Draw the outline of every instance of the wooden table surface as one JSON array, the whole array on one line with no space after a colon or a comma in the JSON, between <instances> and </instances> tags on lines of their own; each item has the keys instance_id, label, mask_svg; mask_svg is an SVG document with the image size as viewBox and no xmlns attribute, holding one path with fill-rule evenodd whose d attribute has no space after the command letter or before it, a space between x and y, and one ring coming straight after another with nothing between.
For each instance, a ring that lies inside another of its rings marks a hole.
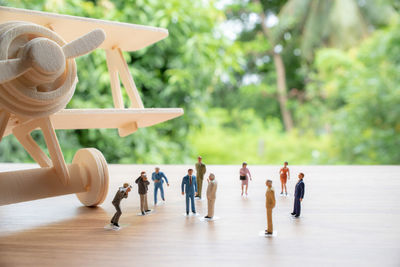
<instances>
[{"instance_id":1,"label":"wooden table surface","mask_svg":"<svg viewBox=\"0 0 400 267\"><path fill-rule=\"evenodd\" d=\"M278 173L280 166L249 166L254 179L249 186L249 195L247 199L240 196L239 166L207 166L207 170L215 173L219 183L215 215L220 219L213 222L203 222L197 217L184 217L185 199L180 193L180 181L189 166L160 166L170 180L170 188L165 186L167 205L158 206L153 214L139 217L139 200L136 184L128 198L122 201L123 213L119 223L127 226L119 231L104 230L114 212L111 202L118 187L125 181L132 183L142 169L151 175L154 165L109 165L111 182L108 196L103 206L96 208L82 207L74 195L46 199L0 207L0 266L199 266L396 266L400 266L400 166L289 166L293 177L288 183L289 197L281 197ZM278 233L276 237L271 238L259 237L266 224L265 207L265 178L272 178L277 195L277 205L274 211L274 228ZM294 186L298 172L304 172L306 189L301 218L297 220L291 218ZM0 171L36 167L28 164L0 164ZM198 212L204 216L206 209L206 201L196 201ZM153 184L149 191L149 204L153 205ZM207 185L205 181L204 192Z\"/></svg>"}]
</instances>

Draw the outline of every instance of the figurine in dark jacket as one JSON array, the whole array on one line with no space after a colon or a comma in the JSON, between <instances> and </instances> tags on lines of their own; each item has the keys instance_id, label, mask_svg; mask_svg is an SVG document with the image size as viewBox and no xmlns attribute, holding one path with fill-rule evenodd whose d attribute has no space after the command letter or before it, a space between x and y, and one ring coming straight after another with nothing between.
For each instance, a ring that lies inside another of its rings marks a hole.
<instances>
[{"instance_id":1,"label":"figurine in dark jacket","mask_svg":"<svg viewBox=\"0 0 400 267\"><path fill-rule=\"evenodd\" d=\"M140 196L140 207L142 215L145 215L146 212L150 212L151 211L148 207L147 197L148 185L150 184L148 180L147 181L147 176L145 172L141 172L141 176L136 179L135 183L138 184L138 192Z\"/></svg>"},{"instance_id":2,"label":"figurine in dark jacket","mask_svg":"<svg viewBox=\"0 0 400 267\"><path fill-rule=\"evenodd\" d=\"M295 189L294 200L294 208L292 213L290 214L293 215L297 218L300 216L301 208L301 203L304 197L305 189L305 185L303 181L304 175L303 173L299 173L298 177L299 179L299 180L296 185Z\"/></svg>"},{"instance_id":3,"label":"figurine in dark jacket","mask_svg":"<svg viewBox=\"0 0 400 267\"><path fill-rule=\"evenodd\" d=\"M120 187L117 192L112 202L112 203L116 209L116 213L114 215L111 220L111 224L112 224L117 227L119 227L119 224L118 224L120 216L122 215L122 212L120 207L120 203L123 198L127 198L128 197L128 193L130 192L132 187L127 183L124 183L123 187Z\"/></svg>"}]
</instances>

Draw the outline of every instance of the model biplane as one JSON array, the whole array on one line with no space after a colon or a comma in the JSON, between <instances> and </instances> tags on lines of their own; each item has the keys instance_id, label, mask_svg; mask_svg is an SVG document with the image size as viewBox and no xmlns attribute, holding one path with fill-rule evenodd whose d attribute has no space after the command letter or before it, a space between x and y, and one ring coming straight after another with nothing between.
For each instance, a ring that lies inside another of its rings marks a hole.
<instances>
[{"instance_id":1,"label":"model biplane","mask_svg":"<svg viewBox=\"0 0 400 267\"><path fill-rule=\"evenodd\" d=\"M94 148L86 148L78 150L73 159L72 164L66 164L55 131L57 129L73 129L116 128L122 138L141 128L151 126L181 116L184 110L178 108L145 108L123 55L123 51L135 51L150 45L168 36L168 30L160 28L56 14L12 8L0 7L0 142L3 136L13 134L25 149L41 168L0 173L0 205L8 204L54 196L76 193L80 201L87 206L95 206L101 204L107 195L109 178L107 163L100 151ZM77 68L74 58L89 53L97 48L105 50L111 85L111 91L115 109L64 109L73 96L77 81ZM31 136L31 132L37 129L41 130L45 140L49 155L43 151ZM122 82L132 105L128 108L124 107L121 88Z\"/></svg>"}]
</instances>

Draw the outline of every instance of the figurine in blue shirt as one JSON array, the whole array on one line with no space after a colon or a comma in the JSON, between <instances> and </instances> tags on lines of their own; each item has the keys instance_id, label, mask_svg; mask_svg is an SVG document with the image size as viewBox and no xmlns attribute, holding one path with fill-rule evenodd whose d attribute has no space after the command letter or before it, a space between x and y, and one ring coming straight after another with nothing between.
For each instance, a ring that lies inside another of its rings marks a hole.
<instances>
[{"instance_id":1,"label":"figurine in blue shirt","mask_svg":"<svg viewBox=\"0 0 400 267\"><path fill-rule=\"evenodd\" d=\"M197 188L196 176L193 175L193 169L189 169L188 171L188 175L184 176L182 182L181 187L182 195L185 195L186 192L186 215L189 215L189 198L191 203L191 207L193 214L197 214L196 213L194 198L197 194L198 193Z\"/></svg>"},{"instance_id":2,"label":"figurine in blue shirt","mask_svg":"<svg viewBox=\"0 0 400 267\"><path fill-rule=\"evenodd\" d=\"M169 185L169 183L167 178L163 172L160 172L160 168L156 166L155 170L156 171L152 173L152 179L154 182L154 205L157 205L157 198L158 190L160 190L162 200L165 201L163 186L164 180L163 180L164 178L167 185L168 187Z\"/></svg>"}]
</instances>

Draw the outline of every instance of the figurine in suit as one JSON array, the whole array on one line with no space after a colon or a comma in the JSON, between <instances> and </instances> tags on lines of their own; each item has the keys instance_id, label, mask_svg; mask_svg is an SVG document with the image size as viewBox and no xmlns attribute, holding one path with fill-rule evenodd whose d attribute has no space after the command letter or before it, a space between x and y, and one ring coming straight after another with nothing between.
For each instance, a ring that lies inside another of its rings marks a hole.
<instances>
[{"instance_id":1,"label":"figurine in suit","mask_svg":"<svg viewBox=\"0 0 400 267\"><path fill-rule=\"evenodd\" d=\"M138 184L138 192L140 196L140 207L142 215L145 215L146 212L150 212L151 211L148 207L147 197L148 185L150 184L148 180L147 181L147 176L145 172L141 172L141 176L136 179L135 183Z\"/></svg>"},{"instance_id":2,"label":"figurine in suit","mask_svg":"<svg viewBox=\"0 0 400 267\"><path fill-rule=\"evenodd\" d=\"M156 166L155 170L156 171L152 173L152 179L154 182L154 205L157 205L157 194L159 189L160 191L162 200L165 201L163 186L164 181L164 179L168 187L169 185L168 180L164 173L160 171L160 168Z\"/></svg>"},{"instance_id":3,"label":"figurine in suit","mask_svg":"<svg viewBox=\"0 0 400 267\"><path fill-rule=\"evenodd\" d=\"M294 208L292 213L290 214L293 215L297 218L300 216L301 208L301 203L304 197L305 189L305 185L303 181L304 175L303 173L299 173L298 177L299 179L300 180L296 183L294 198L295 196L294 203Z\"/></svg>"},{"instance_id":4,"label":"figurine in suit","mask_svg":"<svg viewBox=\"0 0 400 267\"><path fill-rule=\"evenodd\" d=\"M112 224L117 227L119 227L119 224L118 224L120 216L122 215L122 212L120 207L120 203L123 198L127 198L128 197L128 193L131 191L131 187L128 183L124 183L123 187L120 187L117 192L112 202L112 203L116 209L116 213L114 215L111 220L111 224Z\"/></svg>"},{"instance_id":5,"label":"figurine in suit","mask_svg":"<svg viewBox=\"0 0 400 267\"><path fill-rule=\"evenodd\" d=\"M275 197L275 193L273 188L272 187L272 180L267 180L266 183L267 188L265 196L266 196L266 201L267 221L267 227L266 234L271 235L273 232L272 213L272 211L275 206L276 202Z\"/></svg>"},{"instance_id":6,"label":"figurine in suit","mask_svg":"<svg viewBox=\"0 0 400 267\"><path fill-rule=\"evenodd\" d=\"M217 181L215 180L215 176L212 172L209 176L208 182L207 193L208 207L208 211L207 216L205 216L206 219L210 219L213 218L214 214L214 208L216 197L217 185Z\"/></svg>"},{"instance_id":7,"label":"figurine in suit","mask_svg":"<svg viewBox=\"0 0 400 267\"><path fill-rule=\"evenodd\" d=\"M186 192L186 214L189 215L189 199L191 203L191 207L193 214L197 214L196 213L194 198L197 194L198 191L196 179L196 176L193 175L193 169L189 169L188 172L188 176L187 174L184 178L183 176L181 187L182 194L183 196Z\"/></svg>"},{"instance_id":8,"label":"figurine in suit","mask_svg":"<svg viewBox=\"0 0 400 267\"><path fill-rule=\"evenodd\" d=\"M197 197L200 199L201 199L202 193L202 187L204 175L206 172L206 165L202 162L202 158L200 155L198 158L198 161L195 166L196 170L196 172L198 191Z\"/></svg>"}]
</instances>

